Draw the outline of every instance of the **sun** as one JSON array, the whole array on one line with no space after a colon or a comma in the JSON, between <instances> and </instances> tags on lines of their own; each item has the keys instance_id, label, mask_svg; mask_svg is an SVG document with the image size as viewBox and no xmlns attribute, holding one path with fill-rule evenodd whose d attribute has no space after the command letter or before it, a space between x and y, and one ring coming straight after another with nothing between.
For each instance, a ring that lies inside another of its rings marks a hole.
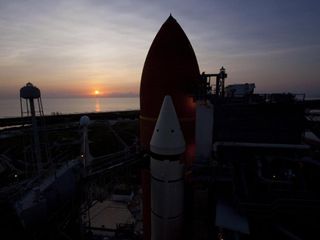
<instances>
[{"instance_id":1,"label":"sun","mask_svg":"<svg viewBox=\"0 0 320 240\"><path fill-rule=\"evenodd\" d=\"M95 95L99 95L100 93L100 91L99 90L95 90L94 93Z\"/></svg>"}]
</instances>

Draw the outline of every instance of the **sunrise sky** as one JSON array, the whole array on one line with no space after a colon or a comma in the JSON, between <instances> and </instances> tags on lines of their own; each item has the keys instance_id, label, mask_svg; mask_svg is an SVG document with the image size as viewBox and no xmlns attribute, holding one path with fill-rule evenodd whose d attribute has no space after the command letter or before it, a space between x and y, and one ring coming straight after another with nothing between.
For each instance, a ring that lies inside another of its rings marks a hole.
<instances>
[{"instance_id":1,"label":"sunrise sky","mask_svg":"<svg viewBox=\"0 0 320 240\"><path fill-rule=\"evenodd\" d=\"M201 71L216 72L223 65L227 70L228 74L227 84L236 83L255 82L257 92L285 92L306 93L308 97L320 97L320 1L274 0L137 0L53 0L0 0L0 97L5 98L18 96L19 89L29 81L40 88L44 97L88 96L96 94L103 96L137 96L139 92L140 77L147 52L157 32L170 13L175 17L186 33L195 51Z\"/></svg>"}]
</instances>

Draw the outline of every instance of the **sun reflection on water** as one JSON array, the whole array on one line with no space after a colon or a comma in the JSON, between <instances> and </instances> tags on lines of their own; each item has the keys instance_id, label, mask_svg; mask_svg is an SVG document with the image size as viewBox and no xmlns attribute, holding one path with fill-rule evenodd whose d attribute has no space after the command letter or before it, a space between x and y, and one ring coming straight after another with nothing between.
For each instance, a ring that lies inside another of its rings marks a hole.
<instances>
[{"instance_id":1,"label":"sun reflection on water","mask_svg":"<svg viewBox=\"0 0 320 240\"><path fill-rule=\"evenodd\" d=\"M96 98L95 105L95 110L96 112L100 112L101 111L100 100L99 98Z\"/></svg>"}]
</instances>

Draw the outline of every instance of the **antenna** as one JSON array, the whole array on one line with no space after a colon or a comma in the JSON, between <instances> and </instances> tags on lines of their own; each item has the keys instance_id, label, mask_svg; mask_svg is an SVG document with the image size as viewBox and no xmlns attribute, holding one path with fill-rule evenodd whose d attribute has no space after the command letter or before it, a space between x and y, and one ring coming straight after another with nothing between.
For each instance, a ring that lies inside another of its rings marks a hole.
<instances>
[{"instance_id":1,"label":"antenna","mask_svg":"<svg viewBox=\"0 0 320 240\"><path fill-rule=\"evenodd\" d=\"M81 156L83 159L83 163L85 167L91 162L91 156L89 147L88 134L88 127L90 123L90 118L87 116L85 115L80 118L80 126L82 129L82 139L81 152Z\"/></svg>"}]
</instances>

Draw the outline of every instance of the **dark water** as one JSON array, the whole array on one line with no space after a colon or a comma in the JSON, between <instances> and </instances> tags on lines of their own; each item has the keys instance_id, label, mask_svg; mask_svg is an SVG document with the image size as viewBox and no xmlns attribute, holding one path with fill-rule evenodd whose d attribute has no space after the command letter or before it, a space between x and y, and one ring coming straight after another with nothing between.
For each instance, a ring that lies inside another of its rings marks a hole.
<instances>
[{"instance_id":1,"label":"dark water","mask_svg":"<svg viewBox=\"0 0 320 240\"><path fill-rule=\"evenodd\" d=\"M45 115L51 115L54 113L74 113L95 112L99 112L129 110L135 110L139 109L139 98L138 97L134 98L52 98L42 99L43 109ZM9 117L15 117L20 116L20 99L0 99L0 118Z\"/></svg>"}]
</instances>

